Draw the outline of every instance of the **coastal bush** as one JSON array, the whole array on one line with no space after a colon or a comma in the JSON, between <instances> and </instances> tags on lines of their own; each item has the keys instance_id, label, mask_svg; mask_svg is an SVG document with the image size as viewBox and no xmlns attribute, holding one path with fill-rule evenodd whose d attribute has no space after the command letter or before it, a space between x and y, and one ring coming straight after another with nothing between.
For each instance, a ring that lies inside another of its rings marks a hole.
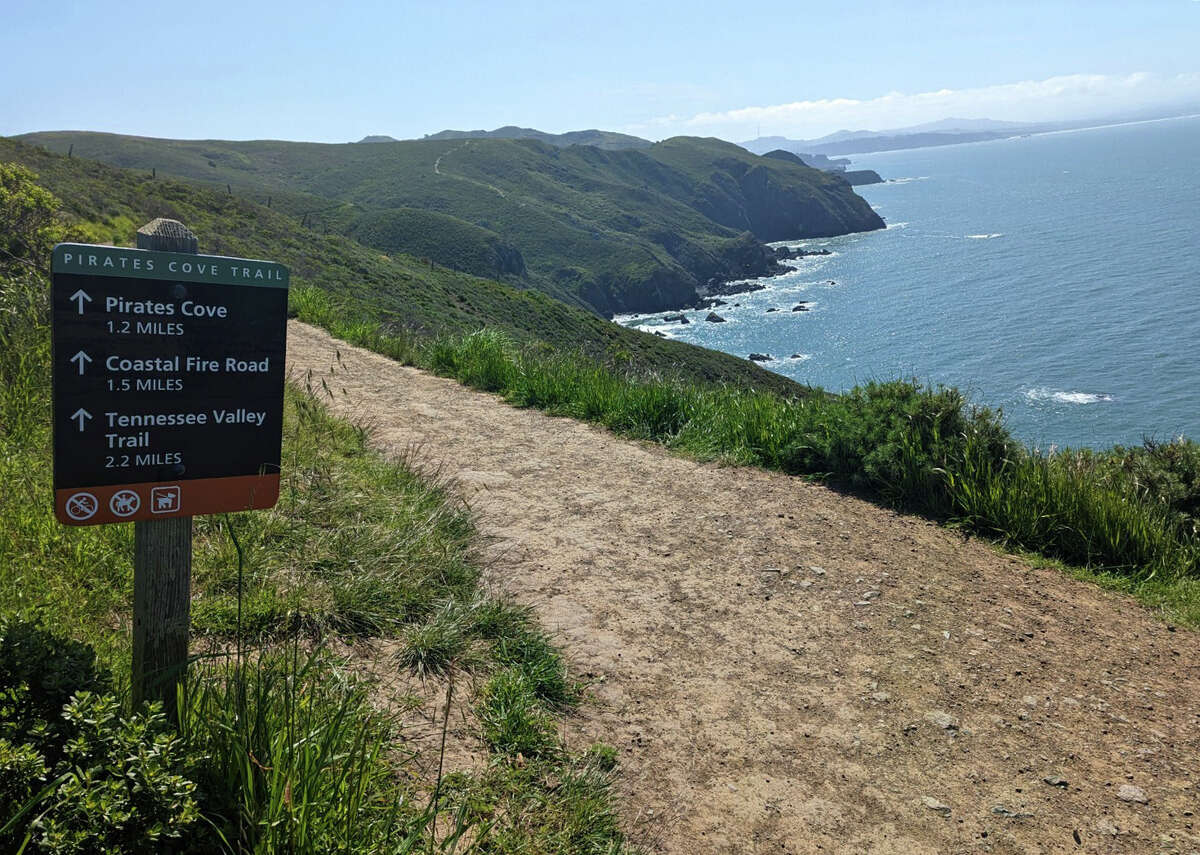
<instances>
[{"instance_id":1,"label":"coastal bush","mask_svg":"<svg viewBox=\"0 0 1200 855\"><path fill-rule=\"evenodd\" d=\"M11 275L21 272L42 271L48 268L50 252L55 244L74 237L74 233L60 217L58 200L48 191L36 183L37 175L19 164L0 162L0 275Z\"/></svg>"},{"instance_id":2,"label":"coastal bush","mask_svg":"<svg viewBox=\"0 0 1200 855\"><path fill-rule=\"evenodd\" d=\"M87 646L48 630L41 618L27 619L10 615L0 619L0 845L35 853L63 853L175 851L182 837L199 819L194 782L187 777L190 760L186 747L171 731L159 705L128 715L112 689L111 675L97 667L95 653Z\"/></svg>"},{"instance_id":3,"label":"coastal bush","mask_svg":"<svg viewBox=\"0 0 1200 855\"><path fill-rule=\"evenodd\" d=\"M997 463L971 448L948 472L953 509L950 516L968 528L996 538L1012 546L1042 553L1082 566L1131 575L1195 574L1198 556L1196 543L1162 503L1111 484L1096 472L1093 455L1066 453L1043 455L1025 451Z\"/></svg>"},{"instance_id":4,"label":"coastal bush","mask_svg":"<svg viewBox=\"0 0 1200 855\"><path fill-rule=\"evenodd\" d=\"M325 207L309 196L276 190L228 195L223 181L217 189L166 179L166 173L180 174L159 160L158 177L109 167L79 156L71 158L11 139L0 139L0 161L13 162L38 174L38 183L60 197L74 229L87 241L131 245L136 227L157 215L180 219L199 235L205 252L255 258L271 258L289 266L292 272L291 307L296 317L325 327L339 337L410 364L414 357L402 345L441 334L461 335L485 327L501 329L521 343L541 341L566 350L584 348L594 356L636 364L640 369L685 375L691 380L727 381L745 387L775 388L790 394L804 394L803 386L737 357L654 336L613 324L583 307L567 293L555 290L567 303L526 287L519 288L429 264L411 255L383 253L347 238L300 225L303 212ZM596 242L572 228L577 237L570 251L586 251ZM361 210L345 206L325 216L356 216ZM622 263L631 262L627 246L620 247ZM546 239L533 223L531 237ZM272 208L263 205L269 194L275 199Z\"/></svg>"},{"instance_id":5,"label":"coastal bush","mask_svg":"<svg viewBox=\"0 0 1200 855\"><path fill-rule=\"evenodd\" d=\"M190 764L185 744L169 726L159 704L152 705L145 711L125 715L122 703L113 695L82 691L72 696L61 715L74 733L66 748L66 760L51 774L62 773L30 824L31 852L59 855L98 853L178 852L189 845L185 838L197 825L201 814L195 796L196 784L183 774Z\"/></svg>"},{"instance_id":6,"label":"coastal bush","mask_svg":"<svg viewBox=\"0 0 1200 855\"><path fill-rule=\"evenodd\" d=\"M39 617L28 619L11 615L0 618L0 737L17 744L36 737L38 750L52 766L63 757L66 744L74 732L62 718L62 710L76 692L104 694L112 690L111 675L97 665L95 652L88 646L50 631Z\"/></svg>"},{"instance_id":7,"label":"coastal bush","mask_svg":"<svg viewBox=\"0 0 1200 855\"><path fill-rule=\"evenodd\" d=\"M1118 446L1106 452L1084 454L1087 463L1095 469L1101 478L1120 491L1132 491L1152 502L1159 503L1177 515L1180 522L1194 534L1200 534L1200 444L1186 438L1180 437L1163 443L1148 437L1141 447L1130 448Z\"/></svg>"}]
</instances>

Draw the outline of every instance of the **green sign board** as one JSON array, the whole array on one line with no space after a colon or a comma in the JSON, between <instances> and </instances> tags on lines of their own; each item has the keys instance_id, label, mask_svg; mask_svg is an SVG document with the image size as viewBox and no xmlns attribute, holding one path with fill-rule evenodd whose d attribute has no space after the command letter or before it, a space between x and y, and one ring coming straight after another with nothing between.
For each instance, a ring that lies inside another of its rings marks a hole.
<instances>
[{"instance_id":1,"label":"green sign board","mask_svg":"<svg viewBox=\"0 0 1200 855\"><path fill-rule=\"evenodd\" d=\"M62 274L112 276L127 278L177 281L230 285L277 287L287 289L289 284L289 268L275 262L214 256L174 253L91 245L65 243L57 245L53 250L52 263L53 272Z\"/></svg>"},{"instance_id":2,"label":"green sign board","mask_svg":"<svg viewBox=\"0 0 1200 855\"><path fill-rule=\"evenodd\" d=\"M200 515L273 506L278 496L283 411L288 269L270 261L64 243L53 250L51 299L54 366L54 474L56 514L65 525L88 525Z\"/></svg>"}]
</instances>

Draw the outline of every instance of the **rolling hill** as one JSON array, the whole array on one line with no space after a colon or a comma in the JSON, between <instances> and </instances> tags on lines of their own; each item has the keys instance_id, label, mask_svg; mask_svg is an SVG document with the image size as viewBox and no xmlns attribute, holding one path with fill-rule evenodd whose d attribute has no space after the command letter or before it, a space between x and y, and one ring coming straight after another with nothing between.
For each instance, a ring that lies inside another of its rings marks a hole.
<instances>
[{"instance_id":1,"label":"rolling hill","mask_svg":"<svg viewBox=\"0 0 1200 855\"><path fill-rule=\"evenodd\" d=\"M586 145L612 150L649 148L654 144L649 140L625 134L594 129L553 134L530 128L523 128L515 126L505 126L492 131L478 130L465 131L447 130L424 136L425 140L478 139L488 138L503 139L534 139L555 146Z\"/></svg>"},{"instance_id":2,"label":"rolling hill","mask_svg":"<svg viewBox=\"0 0 1200 855\"><path fill-rule=\"evenodd\" d=\"M268 205L321 232L349 235L384 252L410 251L444 265L538 291L605 316L624 311L656 311L696 304L706 291L725 282L781 272L775 252L764 243L882 228L884 223L842 178L792 162L763 158L721 140L678 137L640 149L607 150L591 145L556 146L534 139L442 139L338 145L268 141L180 141L80 132L26 134L24 142L122 167L216 185L226 193Z\"/></svg>"},{"instance_id":3,"label":"rolling hill","mask_svg":"<svg viewBox=\"0 0 1200 855\"><path fill-rule=\"evenodd\" d=\"M566 352L581 351L630 371L685 378L690 382L730 383L745 388L773 389L789 396L805 394L806 388L740 358L629 329L538 293L455 271L412 256L379 252L346 237L301 226L289 214L219 190L115 168L83 158L58 155L9 139L0 138L0 162L15 162L38 173L38 182L62 200L63 208L89 242L132 245L135 229L156 216L181 220L200 236L202 253L277 259L291 268L293 285L319 288L348 313L379 322L388 330L406 330L422 338L467 332L485 327L501 328L520 343L542 343Z\"/></svg>"}]
</instances>

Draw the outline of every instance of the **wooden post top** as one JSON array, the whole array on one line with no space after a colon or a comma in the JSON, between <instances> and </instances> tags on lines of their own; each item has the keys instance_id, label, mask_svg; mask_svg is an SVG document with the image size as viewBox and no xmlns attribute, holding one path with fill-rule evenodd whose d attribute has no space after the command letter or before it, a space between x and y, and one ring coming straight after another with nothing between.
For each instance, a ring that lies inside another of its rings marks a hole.
<instances>
[{"instance_id":1,"label":"wooden post top","mask_svg":"<svg viewBox=\"0 0 1200 855\"><path fill-rule=\"evenodd\" d=\"M198 253L198 237L182 223L176 220L157 217L137 230L136 245L139 249L149 249L161 251L189 253Z\"/></svg>"}]
</instances>

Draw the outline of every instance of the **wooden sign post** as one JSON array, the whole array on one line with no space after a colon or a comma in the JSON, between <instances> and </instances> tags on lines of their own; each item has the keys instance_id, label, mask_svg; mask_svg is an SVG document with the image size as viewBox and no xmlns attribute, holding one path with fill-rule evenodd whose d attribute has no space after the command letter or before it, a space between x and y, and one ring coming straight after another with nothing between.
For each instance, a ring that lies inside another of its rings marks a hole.
<instances>
[{"instance_id":1,"label":"wooden sign post","mask_svg":"<svg viewBox=\"0 0 1200 855\"><path fill-rule=\"evenodd\" d=\"M54 372L54 476L56 517L67 526L133 522L135 530L132 678L134 703L158 699L174 719L178 686L186 675L190 615L191 517L197 515L272 507L278 500L282 430L288 270L275 262L199 255L197 237L178 221L157 219L138 230L137 249L64 243L53 248L51 293Z\"/></svg>"},{"instance_id":2,"label":"wooden sign post","mask_svg":"<svg viewBox=\"0 0 1200 855\"><path fill-rule=\"evenodd\" d=\"M192 516L135 521L134 589L132 640L132 701L135 709L147 700L161 699L168 721L177 721L178 685L185 679L189 645L192 548ZM138 249L193 254L198 253L198 237L180 222L158 218L138 229L135 243Z\"/></svg>"}]
</instances>

